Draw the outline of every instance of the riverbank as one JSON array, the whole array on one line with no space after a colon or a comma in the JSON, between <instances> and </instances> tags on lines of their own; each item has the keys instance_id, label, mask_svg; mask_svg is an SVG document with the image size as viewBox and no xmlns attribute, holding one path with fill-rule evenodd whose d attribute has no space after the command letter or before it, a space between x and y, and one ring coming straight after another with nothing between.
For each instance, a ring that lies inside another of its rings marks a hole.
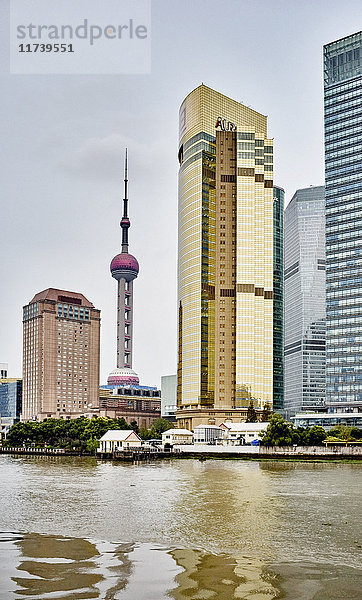
<instances>
[{"instance_id":1,"label":"riverbank","mask_svg":"<svg viewBox=\"0 0 362 600\"><path fill-rule=\"evenodd\" d=\"M165 451L153 449L137 448L110 453L91 453L82 451L57 448L7 447L0 448L0 454L20 455L53 456L94 456L100 460L112 460L124 462L135 462L163 460L168 458L177 459L185 459L190 458L202 461L208 459L278 460L323 461L362 461L362 446L305 446L266 447L260 446L215 446L198 444L196 445L175 445L172 451Z\"/></svg>"},{"instance_id":2,"label":"riverbank","mask_svg":"<svg viewBox=\"0 0 362 600\"><path fill-rule=\"evenodd\" d=\"M362 460L362 450L361 446L288 446L273 447L253 446L213 446L201 445L185 445L173 446L179 457L206 458L232 458L259 459L266 460L270 459L275 460L281 459L286 460L358 460Z\"/></svg>"},{"instance_id":3,"label":"riverbank","mask_svg":"<svg viewBox=\"0 0 362 600\"><path fill-rule=\"evenodd\" d=\"M27 455L38 455L61 456L93 456L94 454L86 451L65 449L61 448L46 448L24 447L0 447L0 454Z\"/></svg>"}]
</instances>

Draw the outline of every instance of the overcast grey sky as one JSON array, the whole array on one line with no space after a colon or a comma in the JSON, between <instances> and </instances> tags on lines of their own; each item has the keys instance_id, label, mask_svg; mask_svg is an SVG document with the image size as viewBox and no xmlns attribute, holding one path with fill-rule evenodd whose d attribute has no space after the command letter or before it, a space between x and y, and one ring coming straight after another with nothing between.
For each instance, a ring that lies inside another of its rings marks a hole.
<instances>
[{"instance_id":1,"label":"overcast grey sky","mask_svg":"<svg viewBox=\"0 0 362 600\"><path fill-rule=\"evenodd\" d=\"M135 340L134 367L144 385L160 384L160 375L175 373L177 320L176 299L177 230L177 145L178 109L184 97L202 82L268 116L269 135L275 139L275 183L285 188L287 203L297 188L324 184L323 160L322 45L360 30L362 21L362 3L358 0L191 0L152 0L152 70L150 75L10 75L8 51L8 4L1 0L1 159L0 362L9 362L9 376L21 376L22 340L22 306L30 301L34 294L48 287L81 292L102 311L101 360L101 382L105 384L108 373L115 367L115 325L116 283L109 274L109 262L119 250L120 236L119 225L124 147L129 147L130 207L130 250L140 262L140 273L135 285Z\"/></svg>"}]
</instances>

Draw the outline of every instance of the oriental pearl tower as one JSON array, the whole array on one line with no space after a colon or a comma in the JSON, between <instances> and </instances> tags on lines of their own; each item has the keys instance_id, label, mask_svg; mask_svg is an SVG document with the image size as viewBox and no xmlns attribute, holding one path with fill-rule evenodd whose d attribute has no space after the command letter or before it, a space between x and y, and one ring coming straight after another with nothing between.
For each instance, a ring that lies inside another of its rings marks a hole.
<instances>
[{"instance_id":1,"label":"oriental pearl tower","mask_svg":"<svg viewBox=\"0 0 362 600\"><path fill-rule=\"evenodd\" d=\"M137 259L128 252L128 230L130 226L130 221L128 217L128 171L127 150L126 148L124 184L123 214L120 224L122 231L122 236L121 253L116 255L113 259L110 266L111 275L117 280L118 284L117 317L117 368L110 373L107 381L109 385L139 385L139 379L136 373L132 369L133 335L133 280L138 276L139 266Z\"/></svg>"}]
</instances>

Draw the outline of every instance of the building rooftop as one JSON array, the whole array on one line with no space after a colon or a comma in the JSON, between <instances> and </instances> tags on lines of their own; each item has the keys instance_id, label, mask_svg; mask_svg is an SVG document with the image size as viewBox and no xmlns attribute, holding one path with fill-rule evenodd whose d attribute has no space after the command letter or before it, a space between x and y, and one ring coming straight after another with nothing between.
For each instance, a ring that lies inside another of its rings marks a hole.
<instances>
[{"instance_id":1,"label":"building rooftop","mask_svg":"<svg viewBox=\"0 0 362 600\"><path fill-rule=\"evenodd\" d=\"M69 291L62 290L55 288L49 288L36 294L30 302L30 304L35 302L47 300L49 301L78 304L78 305L91 308L94 308L94 306L83 294Z\"/></svg>"},{"instance_id":2,"label":"building rooftop","mask_svg":"<svg viewBox=\"0 0 362 600\"><path fill-rule=\"evenodd\" d=\"M213 429L220 430L220 426L214 425L204 424L200 424L194 428L194 430L197 429Z\"/></svg>"},{"instance_id":3,"label":"building rooftop","mask_svg":"<svg viewBox=\"0 0 362 600\"><path fill-rule=\"evenodd\" d=\"M225 421L219 426L222 427L222 426L230 431L237 432L243 432L252 430L255 431L265 431L270 422L258 422L254 423L246 422L242 422L238 423Z\"/></svg>"},{"instance_id":4,"label":"building rooftop","mask_svg":"<svg viewBox=\"0 0 362 600\"><path fill-rule=\"evenodd\" d=\"M143 390L156 391L158 390L157 386L148 386L144 385L128 384L123 385L115 384L109 384L105 385L100 385L100 389L103 390L112 390L116 388L139 390Z\"/></svg>"},{"instance_id":5,"label":"building rooftop","mask_svg":"<svg viewBox=\"0 0 362 600\"><path fill-rule=\"evenodd\" d=\"M362 413L352 412L337 412L333 413L319 412L300 412L295 415L292 419L317 419L315 420L322 419L328 419L332 420L336 418L351 419L355 417L362 417Z\"/></svg>"},{"instance_id":6,"label":"building rooftop","mask_svg":"<svg viewBox=\"0 0 362 600\"><path fill-rule=\"evenodd\" d=\"M141 442L141 438L132 430L109 430L99 439L102 441L126 441L133 433Z\"/></svg>"},{"instance_id":7,"label":"building rooftop","mask_svg":"<svg viewBox=\"0 0 362 600\"><path fill-rule=\"evenodd\" d=\"M174 435L174 434L187 435L193 435L191 431L185 429L171 428L173 429L169 429L162 433L166 434L165 433L169 434L170 433Z\"/></svg>"},{"instance_id":8,"label":"building rooftop","mask_svg":"<svg viewBox=\"0 0 362 600\"><path fill-rule=\"evenodd\" d=\"M203 83L192 90L185 98L185 100L192 94L197 90L203 90L214 95L216 95L225 100L223 102L235 104L237 106L241 106L248 109L249 112L262 117L266 120L266 115L264 115L258 111L249 107L245 105L241 102L230 97L214 89L207 86Z\"/></svg>"}]
</instances>

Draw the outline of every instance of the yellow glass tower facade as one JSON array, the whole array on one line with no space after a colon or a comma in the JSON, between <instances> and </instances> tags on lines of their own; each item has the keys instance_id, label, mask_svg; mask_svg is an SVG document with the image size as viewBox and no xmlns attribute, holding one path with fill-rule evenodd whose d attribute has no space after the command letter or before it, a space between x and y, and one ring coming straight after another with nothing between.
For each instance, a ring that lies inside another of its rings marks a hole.
<instances>
[{"instance_id":1,"label":"yellow glass tower facade","mask_svg":"<svg viewBox=\"0 0 362 600\"><path fill-rule=\"evenodd\" d=\"M267 120L265 116L201 84L187 96L180 108L179 168L179 249L178 258L179 347L177 393L179 426L192 428L201 423L211 423L228 418L239 420L245 416L251 399L260 410L267 403L272 407L273 395L273 143L267 136Z\"/></svg>"}]
</instances>

